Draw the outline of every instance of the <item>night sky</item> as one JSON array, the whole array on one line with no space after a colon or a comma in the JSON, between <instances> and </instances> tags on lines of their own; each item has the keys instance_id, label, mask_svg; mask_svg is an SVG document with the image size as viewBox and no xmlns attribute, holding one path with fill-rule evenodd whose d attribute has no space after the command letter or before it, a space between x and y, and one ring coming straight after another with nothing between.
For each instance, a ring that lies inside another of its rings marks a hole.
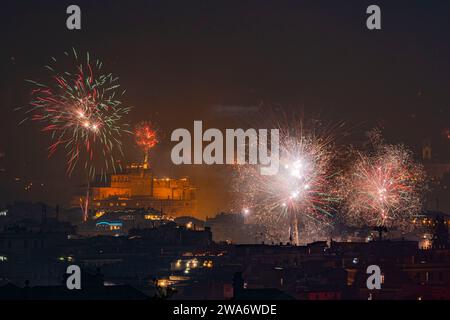
<instances>
[{"instance_id":1,"label":"night sky","mask_svg":"<svg viewBox=\"0 0 450 320\"><path fill-rule=\"evenodd\" d=\"M79 52L87 51L104 61L105 69L120 77L120 83L127 90L123 102L133 107L128 120L132 124L142 120L151 120L157 123L164 135L161 144L152 154L154 170L160 176L190 176L198 186L200 201L207 199L201 207L204 216L227 208L230 171L227 167L184 166L176 167L170 164L170 132L179 127L191 129L195 120L203 120L205 127L234 128L242 121L249 121L260 116L258 111L261 106L274 106L288 110L301 110L304 114L334 122L345 121L352 129L352 140L361 141L364 132L376 126L382 129L388 141L405 143L418 152L423 140L430 138L437 161L449 159L450 140L444 138L443 132L450 127L450 18L450 1L299 1L101 1L2 1L0 7L0 32L2 43L0 53L0 102L2 113L0 120L0 204L19 200L42 200L54 204L67 202L73 191L83 183L81 168L69 178L65 173L64 152L59 152L48 160L47 153L50 137L40 132L36 122L17 126L24 114L12 111L17 107L27 105L31 88L24 79L40 79L51 56L57 57L74 46ZM66 7L77 3L82 9L82 31L69 31L66 27ZM382 9L382 30L370 31L366 28L366 7L377 3ZM131 137L125 137L125 161L139 161L139 153ZM24 184L33 181L33 189L25 192Z\"/></svg>"}]
</instances>

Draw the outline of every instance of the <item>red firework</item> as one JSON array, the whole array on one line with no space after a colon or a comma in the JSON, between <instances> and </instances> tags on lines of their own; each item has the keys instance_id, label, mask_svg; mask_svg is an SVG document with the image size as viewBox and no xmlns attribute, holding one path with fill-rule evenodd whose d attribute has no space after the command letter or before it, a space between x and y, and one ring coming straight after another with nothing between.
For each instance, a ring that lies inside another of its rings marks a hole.
<instances>
[{"instance_id":1,"label":"red firework","mask_svg":"<svg viewBox=\"0 0 450 320\"><path fill-rule=\"evenodd\" d=\"M148 121L143 121L136 126L134 131L136 144L143 150L146 156L150 150L156 146L158 142L158 133L154 126Z\"/></svg>"},{"instance_id":2,"label":"red firework","mask_svg":"<svg viewBox=\"0 0 450 320\"><path fill-rule=\"evenodd\" d=\"M368 155L358 152L358 158L343 179L344 183L341 190L345 201L348 223L359 225L374 225L378 226L399 227L405 226L410 219L421 210L421 198L425 176L423 168L413 160L411 152L402 146L390 145L382 145L377 147L376 153Z\"/></svg>"}]
</instances>

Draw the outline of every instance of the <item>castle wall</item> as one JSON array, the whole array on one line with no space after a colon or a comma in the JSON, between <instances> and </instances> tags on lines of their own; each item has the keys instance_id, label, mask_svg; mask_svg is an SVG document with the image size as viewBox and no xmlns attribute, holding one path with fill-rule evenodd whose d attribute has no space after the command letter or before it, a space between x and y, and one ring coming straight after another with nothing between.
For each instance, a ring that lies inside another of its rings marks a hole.
<instances>
[{"instance_id":1,"label":"castle wall","mask_svg":"<svg viewBox=\"0 0 450 320\"><path fill-rule=\"evenodd\" d=\"M189 215L197 215L196 188L192 186L189 180L185 178L181 179L158 178L154 178L152 172L138 171L125 174L117 174L111 175L110 186L102 187L95 187L91 188L92 198L90 202L91 209L96 210L109 210L144 208L152 208L161 211L165 214L174 216Z\"/></svg>"},{"instance_id":2,"label":"castle wall","mask_svg":"<svg viewBox=\"0 0 450 320\"><path fill-rule=\"evenodd\" d=\"M101 200L113 197L123 197L127 198L131 196L131 192L130 188L126 187L93 187L92 190L91 188L92 192L93 199Z\"/></svg>"}]
</instances>

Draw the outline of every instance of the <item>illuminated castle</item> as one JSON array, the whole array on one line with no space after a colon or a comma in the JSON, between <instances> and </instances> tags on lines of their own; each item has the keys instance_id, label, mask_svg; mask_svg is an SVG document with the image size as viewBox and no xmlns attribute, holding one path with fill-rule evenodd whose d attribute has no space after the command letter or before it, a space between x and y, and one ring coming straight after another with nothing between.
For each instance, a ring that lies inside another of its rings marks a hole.
<instances>
[{"instance_id":1,"label":"illuminated castle","mask_svg":"<svg viewBox=\"0 0 450 320\"><path fill-rule=\"evenodd\" d=\"M102 186L98 185L90 188L90 195L89 208L96 211L101 210L112 210L144 208L155 209L165 215L174 217L181 216L197 216L196 188L191 184L188 178L177 179L167 178L156 178L151 170L147 169L147 166L137 165L132 165L123 173L119 173L110 175L108 184Z\"/></svg>"}]
</instances>

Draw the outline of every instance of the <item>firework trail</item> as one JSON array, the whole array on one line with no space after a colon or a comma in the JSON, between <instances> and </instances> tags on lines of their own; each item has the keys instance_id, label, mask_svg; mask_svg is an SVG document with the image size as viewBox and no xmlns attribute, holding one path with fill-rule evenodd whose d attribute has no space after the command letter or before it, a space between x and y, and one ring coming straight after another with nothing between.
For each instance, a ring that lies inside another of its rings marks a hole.
<instances>
[{"instance_id":1,"label":"firework trail","mask_svg":"<svg viewBox=\"0 0 450 320\"><path fill-rule=\"evenodd\" d=\"M368 226L406 228L411 218L421 210L422 204L422 198L425 182L425 174L422 166L414 162L411 152L402 145L388 145L381 142L375 142L373 152L368 153L356 152L356 159L342 178L340 191L344 201L343 214L347 223L356 226Z\"/></svg>"},{"instance_id":2,"label":"firework trail","mask_svg":"<svg viewBox=\"0 0 450 320\"><path fill-rule=\"evenodd\" d=\"M237 190L242 196L241 206L248 212L248 219L255 223L264 225L267 232L267 238L275 242L283 242L289 236L290 241L298 245L300 237L306 241L316 237L320 237L321 232L332 224L335 212L335 208L339 200L334 189L334 182L336 173L333 161L336 155L333 136L324 131L323 134L317 134L315 129L306 131L300 121L293 124L277 124L280 131L280 167L278 173L274 175L261 175L258 166L246 165L237 167L238 175L236 182ZM299 221L302 226L302 232L298 232Z\"/></svg>"},{"instance_id":3,"label":"firework trail","mask_svg":"<svg viewBox=\"0 0 450 320\"><path fill-rule=\"evenodd\" d=\"M158 141L158 131L153 124L147 121L144 121L136 125L134 132L135 140L137 146L143 150L144 154L144 167L147 168L148 166L148 161L149 151L157 145Z\"/></svg>"},{"instance_id":4,"label":"firework trail","mask_svg":"<svg viewBox=\"0 0 450 320\"><path fill-rule=\"evenodd\" d=\"M34 85L32 92L32 100L26 112L27 116L21 123L29 119L43 123L42 131L50 133L53 143L48 147L50 156L59 148L66 150L67 166L67 172L69 177L81 159L84 163L84 167L90 180L97 174L105 175L110 170L116 171L115 153L122 155L121 134L129 132L125 129L129 126L122 122L125 115L129 112L130 108L123 106L120 97L125 91L119 92L118 78L109 73L102 73L102 62L98 60L92 60L88 52L83 58L73 49L70 53L65 51L65 58L70 66L70 70L61 70L56 67L58 61L52 57L52 63L44 68L50 73L48 82L26 80Z\"/></svg>"}]
</instances>

